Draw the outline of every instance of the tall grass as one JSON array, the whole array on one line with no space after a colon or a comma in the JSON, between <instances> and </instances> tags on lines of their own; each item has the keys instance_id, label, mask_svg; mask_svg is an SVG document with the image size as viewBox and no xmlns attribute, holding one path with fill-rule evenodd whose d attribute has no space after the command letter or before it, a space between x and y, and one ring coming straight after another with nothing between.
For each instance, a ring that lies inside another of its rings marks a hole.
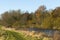
<instances>
[{"instance_id":1,"label":"tall grass","mask_svg":"<svg viewBox=\"0 0 60 40\"><path fill-rule=\"evenodd\" d=\"M22 34L12 31L8 31L8 29L4 34L4 40L26 40L23 36Z\"/></svg>"}]
</instances>

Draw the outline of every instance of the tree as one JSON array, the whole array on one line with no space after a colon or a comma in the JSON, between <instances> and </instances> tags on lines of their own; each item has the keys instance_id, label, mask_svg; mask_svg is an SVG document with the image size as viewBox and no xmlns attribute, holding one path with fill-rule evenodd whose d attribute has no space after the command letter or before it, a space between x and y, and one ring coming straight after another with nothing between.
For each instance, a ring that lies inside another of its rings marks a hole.
<instances>
[{"instance_id":1,"label":"tree","mask_svg":"<svg viewBox=\"0 0 60 40\"><path fill-rule=\"evenodd\" d=\"M46 17L48 18L45 18L41 25L41 28L46 29L53 29L53 19L50 17Z\"/></svg>"},{"instance_id":2,"label":"tree","mask_svg":"<svg viewBox=\"0 0 60 40\"><path fill-rule=\"evenodd\" d=\"M17 21L19 21L21 17L20 12L18 11L12 10L14 11L8 11L10 12L6 11L8 12L3 12L5 13L1 15L1 19L2 25L9 26L11 27L13 24L14 23Z\"/></svg>"},{"instance_id":3,"label":"tree","mask_svg":"<svg viewBox=\"0 0 60 40\"><path fill-rule=\"evenodd\" d=\"M57 7L57 8L53 10L52 15L54 18L59 17L60 17L60 7Z\"/></svg>"},{"instance_id":4,"label":"tree","mask_svg":"<svg viewBox=\"0 0 60 40\"><path fill-rule=\"evenodd\" d=\"M28 12L24 12L26 13L22 14L21 20L21 24L25 24L23 25L27 24L29 13Z\"/></svg>"},{"instance_id":5,"label":"tree","mask_svg":"<svg viewBox=\"0 0 60 40\"><path fill-rule=\"evenodd\" d=\"M36 10L39 11L45 11L46 7L43 5L42 5Z\"/></svg>"},{"instance_id":6,"label":"tree","mask_svg":"<svg viewBox=\"0 0 60 40\"><path fill-rule=\"evenodd\" d=\"M60 7L55 8L52 12L51 15L51 17L52 17L54 22L53 25L54 25L53 29L60 29L59 25L60 27Z\"/></svg>"},{"instance_id":7,"label":"tree","mask_svg":"<svg viewBox=\"0 0 60 40\"><path fill-rule=\"evenodd\" d=\"M56 20L54 22L54 29L60 29L60 17L56 18Z\"/></svg>"}]
</instances>

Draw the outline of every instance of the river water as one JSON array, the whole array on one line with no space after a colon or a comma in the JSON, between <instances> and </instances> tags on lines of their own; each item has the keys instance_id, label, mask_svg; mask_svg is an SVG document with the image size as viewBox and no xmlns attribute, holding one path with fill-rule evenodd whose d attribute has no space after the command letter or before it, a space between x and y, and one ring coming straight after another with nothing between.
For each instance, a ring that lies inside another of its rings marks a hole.
<instances>
[{"instance_id":1,"label":"river water","mask_svg":"<svg viewBox=\"0 0 60 40\"><path fill-rule=\"evenodd\" d=\"M28 31L32 31L39 32L43 32L47 34L48 35L53 36L56 31L60 32L59 30L55 30L49 29L44 29L32 28L28 28Z\"/></svg>"}]
</instances>

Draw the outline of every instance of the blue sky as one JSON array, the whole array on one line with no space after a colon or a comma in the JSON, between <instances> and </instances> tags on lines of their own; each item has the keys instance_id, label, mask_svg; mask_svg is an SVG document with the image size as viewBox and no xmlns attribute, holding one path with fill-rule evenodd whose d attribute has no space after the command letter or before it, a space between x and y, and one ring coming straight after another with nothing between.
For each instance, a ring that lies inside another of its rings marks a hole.
<instances>
[{"instance_id":1,"label":"blue sky","mask_svg":"<svg viewBox=\"0 0 60 40\"><path fill-rule=\"evenodd\" d=\"M21 11L25 11L34 12L39 6L44 5L48 8L46 9L53 9L58 6L60 6L60 0L0 0L0 14L6 11L12 10L16 10L21 9Z\"/></svg>"}]
</instances>

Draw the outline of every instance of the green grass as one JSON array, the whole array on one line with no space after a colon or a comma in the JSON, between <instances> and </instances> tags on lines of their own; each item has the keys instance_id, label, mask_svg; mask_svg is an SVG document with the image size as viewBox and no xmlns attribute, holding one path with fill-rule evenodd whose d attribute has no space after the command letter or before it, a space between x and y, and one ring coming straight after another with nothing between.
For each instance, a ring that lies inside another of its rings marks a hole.
<instances>
[{"instance_id":1,"label":"green grass","mask_svg":"<svg viewBox=\"0 0 60 40\"><path fill-rule=\"evenodd\" d=\"M23 36L22 34L12 31L8 31L8 29L4 34L4 40L26 40Z\"/></svg>"}]
</instances>

